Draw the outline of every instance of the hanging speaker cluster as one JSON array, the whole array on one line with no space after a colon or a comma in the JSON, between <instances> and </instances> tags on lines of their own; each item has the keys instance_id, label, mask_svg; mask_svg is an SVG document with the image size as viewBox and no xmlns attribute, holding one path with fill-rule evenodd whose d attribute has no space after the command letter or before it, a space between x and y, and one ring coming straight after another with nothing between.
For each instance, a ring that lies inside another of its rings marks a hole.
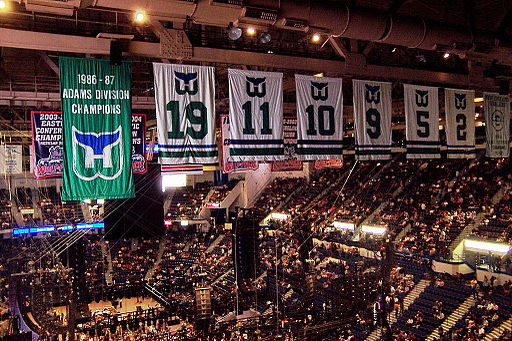
<instances>
[{"instance_id":1,"label":"hanging speaker cluster","mask_svg":"<svg viewBox=\"0 0 512 341\"><path fill-rule=\"evenodd\" d=\"M113 65L121 65L122 61L123 45L122 41L118 40L111 40L110 43L110 63Z\"/></svg>"}]
</instances>

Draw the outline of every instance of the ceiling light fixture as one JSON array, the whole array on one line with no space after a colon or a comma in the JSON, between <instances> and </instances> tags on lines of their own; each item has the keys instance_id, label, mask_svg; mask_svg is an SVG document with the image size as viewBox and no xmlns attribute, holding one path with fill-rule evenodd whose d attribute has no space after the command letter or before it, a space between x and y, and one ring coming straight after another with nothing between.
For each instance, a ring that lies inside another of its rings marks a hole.
<instances>
[{"instance_id":1,"label":"ceiling light fixture","mask_svg":"<svg viewBox=\"0 0 512 341\"><path fill-rule=\"evenodd\" d=\"M134 21L137 23L141 23L145 22L146 18L146 14L142 11L137 11L134 16Z\"/></svg>"},{"instance_id":2,"label":"ceiling light fixture","mask_svg":"<svg viewBox=\"0 0 512 341\"><path fill-rule=\"evenodd\" d=\"M260 43L265 44L269 43L271 41L272 37L270 33L269 33L266 32L261 34L259 39Z\"/></svg>"},{"instance_id":3,"label":"ceiling light fixture","mask_svg":"<svg viewBox=\"0 0 512 341\"><path fill-rule=\"evenodd\" d=\"M8 4L6 0L0 0L0 11L4 12L8 10Z\"/></svg>"},{"instance_id":4,"label":"ceiling light fixture","mask_svg":"<svg viewBox=\"0 0 512 341\"><path fill-rule=\"evenodd\" d=\"M228 26L227 30L228 38L231 40L238 40L242 35L242 29L238 27L233 26L232 23Z\"/></svg>"},{"instance_id":5,"label":"ceiling light fixture","mask_svg":"<svg viewBox=\"0 0 512 341\"><path fill-rule=\"evenodd\" d=\"M319 33L315 33L311 38L311 41L314 43L318 43L320 41L321 37Z\"/></svg>"}]
</instances>

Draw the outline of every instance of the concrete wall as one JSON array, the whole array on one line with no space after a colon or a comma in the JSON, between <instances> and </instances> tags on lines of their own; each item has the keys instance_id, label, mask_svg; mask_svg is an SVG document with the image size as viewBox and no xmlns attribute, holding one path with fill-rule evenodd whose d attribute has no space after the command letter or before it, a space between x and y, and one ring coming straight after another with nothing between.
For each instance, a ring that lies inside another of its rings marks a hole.
<instances>
[{"instance_id":1,"label":"concrete wall","mask_svg":"<svg viewBox=\"0 0 512 341\"><path fill-rule=\"evenodd\" d=\"M491 272L489 270L481 268L477 268L476 274L477 276L477 280L483 282L486 275L489 280L492 276L493 276L497 278L495 285L500 285L504 284L505 281L512 281L512 276L508 274L503 273Z\"/></svg>"},{"instance_id":2,"label":"concrete wall","mask_svg":"<svg viewBox=\"0 0 512 341\"><path fill-rule=\"evenodd\" d=\"M251 207L258 198L260 194L265 188L272 179L272 175L271 168L270 164L263 163L259 165L259 169L255 171L246 173L245 181L245 185L243 191L244 201L243 199L244 207Z\"/></svg>"},{"instance_id":3,"label":"concrete wall","mask_svg":"<svg viewBox=\"0 0 512 341\"><path fill-rule=\"evenodd\" d=\"M466 274L473 273L474 271L469 265L463 262L456 262L440 261L434 260L432 265L432 269L436 272L443 273L447 273L451 275L455 275L457 273Z\"/></svg>"}]
</instances>

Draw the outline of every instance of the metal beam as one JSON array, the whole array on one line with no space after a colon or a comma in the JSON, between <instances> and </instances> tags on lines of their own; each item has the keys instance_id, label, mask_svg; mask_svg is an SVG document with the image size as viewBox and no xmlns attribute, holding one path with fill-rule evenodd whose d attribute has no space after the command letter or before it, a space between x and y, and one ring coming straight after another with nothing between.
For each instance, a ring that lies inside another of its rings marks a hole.
<instances>
[{"instance_id":1,"label":"metal beam","mask_svg":"<svg viewBox=\"0 0 512 341\"><path fill-rule=\"evenodd\" d=\"M61 100L61 96L59 92L54 93L40 92L5 91L0 91L0 105L13 106L31 106L44 105L47 107L57 107ZM155 110L155 100L153 96L144 97L140 96L134 96L132 99L132 105L133 109L146 110Z\"/></svg>"},{"instance_id":2,"label":"metal beam","mask_svg":"<svg viewBox=\"0 0 512 341\"><path fill-rule=\"evenodd\" d=\"M266 54L234 50L225 50L210 48L196 48L194 50L194 55L193 60L217 63L240 64L242 60L244 64L264 66L280 69L288 69L300 71L319 72L325 72L331 75L343 76L347 75L361 77L374 77L388 79L429 82L433 83L466 86L470 85L468 75L457 74L389 66L367 65L363 67L353 67L347 66L347 63L339 61L270 54ZM478 84L471 84L482 87L497 88L492 79L486 78L478 80Z\"/></svg>"},{"instance_id":3,"label":"metal beam","mask_svg":"<svg viewBox=\"0 0 512 341\"><path fill-rule=\"evenodd\" d=\"M59 67L56 64L44 51L40 51L39 54L41 58L46 64L51 69L52 69L57 76L61 76L60 75Z\"/></svg>"},{"instance_id":4,"label":"metal beam","mask_svg":"<svg viewBox=\"0 0 512 341\"><path fill-rule=\"evenodd\" d=\"M362 67L353 67L342 61L272 54L235 50L230 50L201 47L195 47L192 61L240 65L246 65L312 72L325 72L337 76L349 75L353 76L428 82L434 83L466 86L470 85L496 89L493 79L488 78L479 79L477 84L470 84L468 75L387 66L369 65ZM76 36L35 32L0 28L0 46L25 49L106 55L110 54L110 41L104 39ZM128 43L127 55L160 58L160 47L159 43L132 41Z\"/></svg>"},{"instance_id":5,"label":"metal beam","mask_svg":"<svg viewBox=\"0 0 512 341\"><path fill-rule=\"evenodd\" d=\"M0 91L0 106L32 106L36 107L39 106L50 107L56 109L60 108L61 95L57 92L53 93L6 91ZM155 100L154 96L142 97L144 96L134 96L132 99L132 108L136 110L155 110ZM285 102L283 105L283 109L285 113L291 113L295 110L296 104ZM290 88L293 84L293 89L290 89L291 92L295 87L294 83L290 83ZM218 99L216 103L221 102Z\"/></svg>"},{"instance_id":6,"label":"metal beam","mask_svg":"<svg viewBox=\"0 0 512 341\"><path fill-rule=\"evenodd\" d=\"M346 59L349 54L349 52L340 38L332 37L334 36L329 36L328 40L331 46L342 58Z\"/></svg>"},{"instance_id":7,"label":"metal beam","mask_svg":"<svg viewBox=\"0 0 512 341\"><path fill-rule=\"evenodd\" d=\"M161 22L155 19L150 19L149 25L154 34L160 39L161 39L162 31L165 30L165 29L161 23ZM164 63L170 63L170 60L166 58L162 58L161 61Z\"/></svg>"}]
</instances>

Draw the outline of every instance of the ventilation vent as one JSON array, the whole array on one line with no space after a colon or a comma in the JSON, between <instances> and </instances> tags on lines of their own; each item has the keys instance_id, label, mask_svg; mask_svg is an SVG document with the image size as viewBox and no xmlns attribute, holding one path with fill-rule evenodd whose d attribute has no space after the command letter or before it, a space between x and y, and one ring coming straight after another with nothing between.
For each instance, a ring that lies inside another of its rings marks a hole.
<instances>
[{"instance_id":1,"label":"ventilation vent","mask_svg":"<svg viewBox=\"0 0 512 341\"><path fill-rule=\"evenodd\" d=\"M210 0L210 4L225 5L235 6L239 7L243 6L243 0Z\"/></svg>"},{"instance_id":2,"label":"ventilation vent","mask_svg":"<svg viewBox=\"0 0 512 341\"><path fill-rule=\"evenodd\" d=\"M297 19L293 19L288 18L284 19L283 26L288 27L294 29L299 29L301 30L306 28L307 26L308 28L308 23L305 21Z\"/></svg>"},{"instance_id":3,"label":"ventilation vent","mask_svg":"<svg viewBox=\"0 0 512 341\"><path fill-rule=\"evenodd\" d=\"M263 8L251 7L245 7L245 10L244 17L256 19L269 21L273 21L277 20L278 15L278 11L276 10Z\"/></svg>"}]
</instances>

